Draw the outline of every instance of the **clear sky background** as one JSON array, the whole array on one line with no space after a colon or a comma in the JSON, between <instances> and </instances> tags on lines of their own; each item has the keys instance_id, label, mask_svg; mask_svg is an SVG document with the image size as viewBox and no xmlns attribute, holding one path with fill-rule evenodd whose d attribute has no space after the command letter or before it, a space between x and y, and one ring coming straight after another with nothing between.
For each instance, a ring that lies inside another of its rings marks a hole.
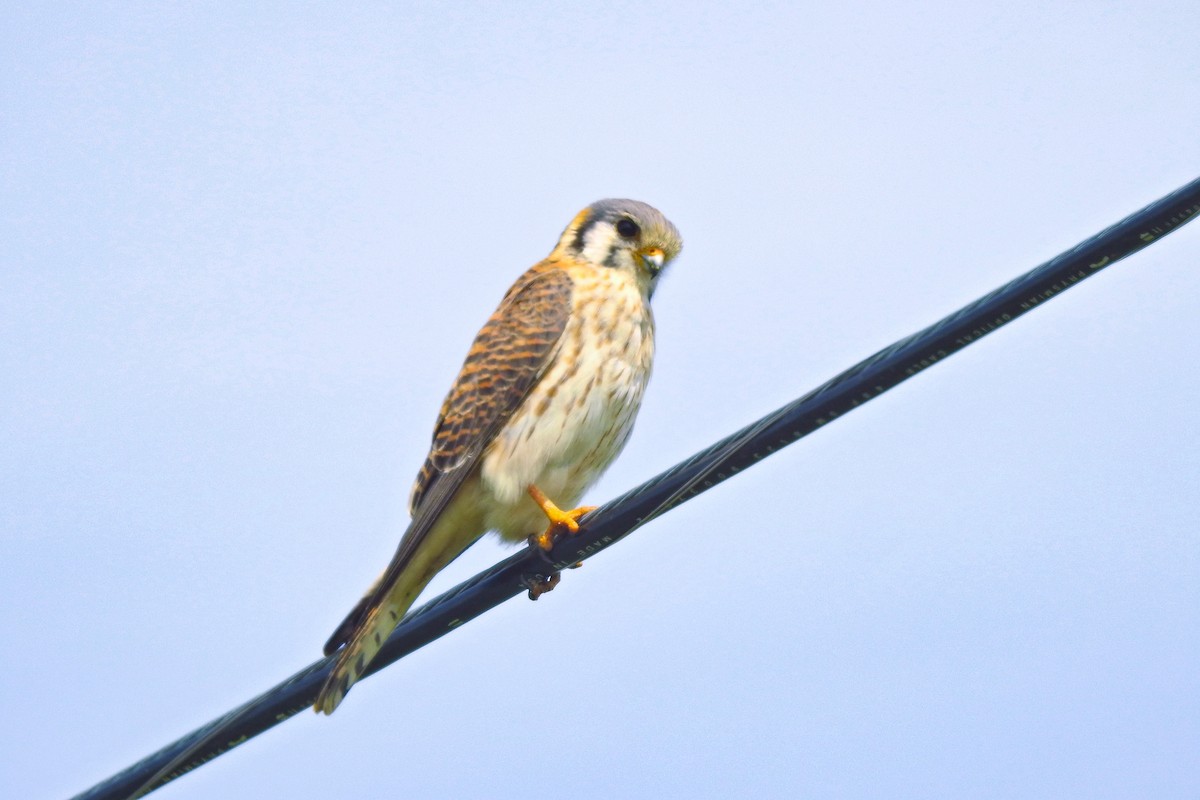
<instances>
[{"instance_id":1,"label":"clear sky background","mask_svg":"<svg viewBox=\"0 0 1200 800\"><path fill-rule=\"evenodd\" d=\"M659 334L657 371L629 448L587 499L604 501L1200 174L1200 14L1194 2L689 4L530 5L36 4L7 8L0 31L0 410L0 629L4 650L0 795L55 798L81 791L315 660L327 635L392 554L438 406L474 334L515 276L547 253L576 210L601 197L635 197L660 207L688 243L655 297ZM671 514L574 572L536 605L519 598L358 686L333 718L301 715L155 794L167 798L575 797L1185 797L1200 791L1200 377L1196 354L1200 227L1191 225ZM453 565L433 587L443 590L510 552L488 539Z\"/></svg>"}]
</instances>

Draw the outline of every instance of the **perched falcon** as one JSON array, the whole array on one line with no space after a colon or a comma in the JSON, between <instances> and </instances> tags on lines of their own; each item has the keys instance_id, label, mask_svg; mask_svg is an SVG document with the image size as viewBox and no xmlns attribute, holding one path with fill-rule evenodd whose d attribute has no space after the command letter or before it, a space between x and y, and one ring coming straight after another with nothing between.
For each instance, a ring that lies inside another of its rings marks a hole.
<instances>
[{"instance_id":1,"label":"perched falcon","mask_svg":"<svg viewBox=\"0 0 1200 800\"><path fill-rule=\"evenodd\" d=\"M659 211L639 201L602 199L580 212L565 229L551 254L519 277L478 334L441 409L429 453L413 487L410 502L412 519L389 566L324 646L326 655L345 645L315 702L317 712L332 713L433 576L490 529L511 542L530 538L548 549L557 530L578 531L577 521L589 508L571 508L618 454L628 438L650 374L654 347L654 325L649 300L664 268L683 246L678 231Z\"/></svg>"}]
</instances>

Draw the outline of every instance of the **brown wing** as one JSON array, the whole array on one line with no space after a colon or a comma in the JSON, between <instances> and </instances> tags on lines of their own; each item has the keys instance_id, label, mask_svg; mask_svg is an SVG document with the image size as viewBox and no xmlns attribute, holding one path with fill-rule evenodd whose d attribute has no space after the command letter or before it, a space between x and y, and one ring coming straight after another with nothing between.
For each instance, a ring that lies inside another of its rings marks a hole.
<instances>
[{"instance_id":1,"label":"brown wing","mask_svg":"<svg viewBox=\"0 0 1200 800\"><path fill-rule=\"evenodd\" d=\"M512 287L474 341L463 366L442 407L435 429L432 447L419 474L410 499L412 520L390 565L370 592L359 602L326 643L323 651L328 655L350 641L371 612L380 603L468 475L473 471L487 446L520 405L550 361L571 312L572 282L566 271L541 264L526 272Z\"/></svg>"},{"instance_id":2,"label":"brown wing","mask_svg":"<svg viewBox=\"0 0 1200 800\"><path fill-rule=\"evenodd\" d=\"M434 431L432 447L414 485L410 499L410 512L416 517L430 491L450 472L467 472L498 431L518 407L543 372L564 329L571 310L572 281L564 270L553 268L547 270L539 265L525 274L510 290L497 310L477 335L463 366L443 405Z\"/></svg>"}]
</instances>

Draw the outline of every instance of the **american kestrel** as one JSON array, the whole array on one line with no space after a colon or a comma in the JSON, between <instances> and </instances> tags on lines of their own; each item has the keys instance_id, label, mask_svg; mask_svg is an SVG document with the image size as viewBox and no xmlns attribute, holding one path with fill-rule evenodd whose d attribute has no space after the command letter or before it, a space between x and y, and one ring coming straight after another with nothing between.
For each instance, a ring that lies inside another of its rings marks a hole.
<instances>
[{"instance_id":1,"label":"american kestrel","mask_svg":"<svg viewBox=\"0 0 1200 800\"><path fill-rule=\"evenodd\" d=\"M313 705L317 711L332 714L432 577L488 530L511 542L532 539L548 549L557 530L578 531L578 520L589 508L571 508L621 451L631 431L650 374L654 348L654 322L649 302L661 272L683 247L679 232L657 209L638 201L609 199L592 204L572 219L549 256L525 272L513 285L476 338L438 416L431 448L410 495L411 521L389 566L324 646L327 655L345 645Z\"/></svg>"}]
</instances>

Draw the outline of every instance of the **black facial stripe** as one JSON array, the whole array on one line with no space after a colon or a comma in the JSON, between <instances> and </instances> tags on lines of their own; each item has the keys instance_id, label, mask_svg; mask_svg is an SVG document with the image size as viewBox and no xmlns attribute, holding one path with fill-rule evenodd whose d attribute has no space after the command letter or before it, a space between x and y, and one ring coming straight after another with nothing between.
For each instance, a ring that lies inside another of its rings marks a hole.
<instances>
[{"instance_id":1,"label":"black facial stripe","mask_svg":"<svg viewBox=\"0 0 1200 800\"><path fill-rule=\"evenodd\" d=\"M586 245L586 238L587 234L590 230L599 220L598 216L593 215L582 224L579 227L572 242L571 248L576 252L581 253Z\"/></svg>"}]
</instances>

